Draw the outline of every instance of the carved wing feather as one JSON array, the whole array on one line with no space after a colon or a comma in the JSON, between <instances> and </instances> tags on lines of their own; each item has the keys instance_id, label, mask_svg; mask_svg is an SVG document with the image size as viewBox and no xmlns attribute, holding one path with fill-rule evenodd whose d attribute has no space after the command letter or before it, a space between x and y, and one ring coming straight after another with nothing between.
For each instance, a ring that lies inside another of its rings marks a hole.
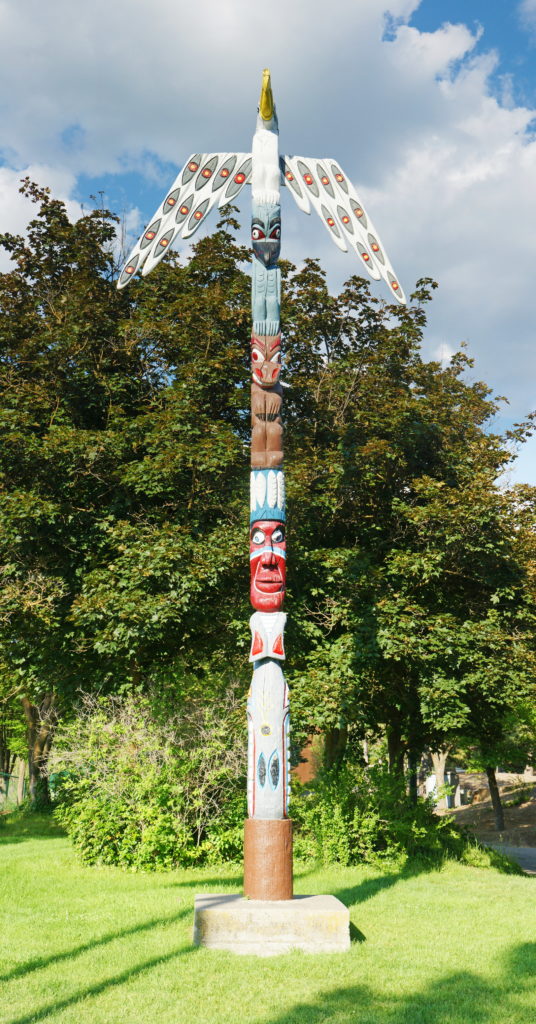
<instances>
[{"instance_id":1,"label":"carved wing feather","mask_svg":"<svg viewBox=\"0 0 536 1024\"><path fill-rule=\"evenodd\" d=\"M376 280L384 278L397 302L406 303L404 293L373 224L354 188L336 161L330 158L304 158L296 156L284 156L281 161L282 178L300 208L308 213L310 203L316 211L337 246L343 251L354 250L372 278Z\"/></svg>"},{"instance_id":2,"label":"carved wing feather","mask_svg":"<svg viewBox=\"0 0 536 1024\"><path fill-rule=\"evenodd\" d=\"M178 236L189 238L194 234L217 202L221 208L237 197L243 186L251 180L251 155L246 153L220 153L216 154L192 154L177 176L144 232L132 250L119 277L117 288L124 288L138 270L145 276L154 268Z\"/></svg>"}]
</instances>

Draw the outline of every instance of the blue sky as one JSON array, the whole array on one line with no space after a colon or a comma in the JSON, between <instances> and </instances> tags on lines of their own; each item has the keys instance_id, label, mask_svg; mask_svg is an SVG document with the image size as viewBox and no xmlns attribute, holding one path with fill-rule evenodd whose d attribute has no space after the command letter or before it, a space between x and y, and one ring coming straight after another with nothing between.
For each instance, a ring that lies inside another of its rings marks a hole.
<instances>
[{"instance_id":1,"label":"blue sky","mask_svg":"<svg viewBox=\"0 0 536 1024\"><path fill-rule=\"evenodd\" d=\"M523 105L536 106L536 80L535 65L536 53L533 35L527 29L527 22L520 5L512 0L444 0L423 0L412 15L411 23L422 31L433 32L442 22L465 23L473 32L480 31L481 37L474 51L482 53L494 48L499 56L499 64L492 78L492 82L499 95L511 94L513 102Z\"/></svg>"},{"instance_id":2,"label":"blue sky","mask_svg":"<svg viewBox=\"0 0 536 1024\"><path fill-rule=\"evenodd\" d=\"M269 9L246 0L208 0L202 5L187 5L177 0L94 0L84 7L65 0L0 0L0 230L23 231L30 209L17 192L19 178L26 174L52 187L76 218L92 193L124 217L132 242L150 217L185 158L193 151L249 150L262 67L271 66L280 123L282 152L337 158L364 198L398 275L409 293L417 277L430 274L441 284L431 310L423 354L446 360L464 340L475 360L474 375L511 400L494 425L501 430L536 408L533 281L536 250L536 0L490 3L455 0L344 0L312 10L308 0L272 0ZM283 253L297 263L309 254L320 257L335 289L356 269L350 258L334 249L321 225L283 201ZM511 479L536 483L536 440L523 447ZM241 205L247 223L249 198L244 192Z\"/></svg>"}]
</instances>

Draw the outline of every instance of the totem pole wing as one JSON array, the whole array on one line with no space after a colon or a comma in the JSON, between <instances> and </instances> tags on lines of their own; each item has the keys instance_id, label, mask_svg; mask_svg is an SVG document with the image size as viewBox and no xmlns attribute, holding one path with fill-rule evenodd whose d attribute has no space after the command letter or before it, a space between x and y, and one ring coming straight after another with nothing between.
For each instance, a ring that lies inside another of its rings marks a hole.
<instances>
[{"instance_id":1,"label":"totem pole wing","mask_svg":"<svg viewBox=\"0 0 536 1024\"><path fill-rule=\"evenodd\" d=\"M282 178L300 208L309 213L309 201L317 212L336 245L345 252L350 246L359 256L371 277L376 280L384 279L398 302L405 303L404 293L371 220L351 183L336 161L330 158L304 158L296 156L284 156L281 161Z\"/></svg>"},{"instance_id":2,"label":"totem pole wing","mask_svg":"<svg viewBox=\"0 0 536 1024\"><path fill-rule=\"evenodd\" d=\"M190 238L217 202L223 207L237 197L243 186L251 180L251 155L246 153L220 153L216 154L192 154L173 183L165 198L156 211L150 223L132 250L118 279L117 287L121 289L126 286L137 271L142 270L143 277L154 268L177 237Z\"/></svg>"}]
</instances>

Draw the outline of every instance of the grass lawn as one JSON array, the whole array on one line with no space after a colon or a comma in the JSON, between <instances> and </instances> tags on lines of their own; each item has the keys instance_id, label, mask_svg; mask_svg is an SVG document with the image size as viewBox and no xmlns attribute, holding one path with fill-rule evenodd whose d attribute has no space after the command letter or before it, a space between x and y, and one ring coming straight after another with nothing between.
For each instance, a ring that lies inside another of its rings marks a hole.
<instances>
[{"instance_id":1,"label":"grass lawn","mask_svg":"<svg viewBox=\"0 0 536 1024\"><path fill-rule=\"evenodd\" d=\"M13 818L0 828L1 955L0 960L0 1024L29 1024L44 1021L56 1024L228 1024L518 1024L536 1023L536 880L451 863L440 870L353 868L297 868L297 893L333 893L351 908L354 939L349 954L311 955L296 953L264 960L191 947L193 895L197 892L240 891L241 877L236 867L198 869L158 874L129 874L113 868L84 868L78 864L66 839L45 819Z\"/></svg>"}]
</instances>

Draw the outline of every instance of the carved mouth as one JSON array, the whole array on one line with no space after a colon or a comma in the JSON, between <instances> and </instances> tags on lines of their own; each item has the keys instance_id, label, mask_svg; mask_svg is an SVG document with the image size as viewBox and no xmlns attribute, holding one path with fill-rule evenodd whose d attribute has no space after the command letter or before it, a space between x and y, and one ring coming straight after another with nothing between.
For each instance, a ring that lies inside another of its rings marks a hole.
<instances>
[{"instance_id":1,"label":"carved mouth","mask_svg":"<svg viewBox=\"0 0 536 1024\"><path fill-rule=\"evenodd\" d=\"M284 588L283 580L278 566L270 569L260 567L255 576L255 586L260 592L270 594L281 592Z\"/></svg>"}]
</instances>

